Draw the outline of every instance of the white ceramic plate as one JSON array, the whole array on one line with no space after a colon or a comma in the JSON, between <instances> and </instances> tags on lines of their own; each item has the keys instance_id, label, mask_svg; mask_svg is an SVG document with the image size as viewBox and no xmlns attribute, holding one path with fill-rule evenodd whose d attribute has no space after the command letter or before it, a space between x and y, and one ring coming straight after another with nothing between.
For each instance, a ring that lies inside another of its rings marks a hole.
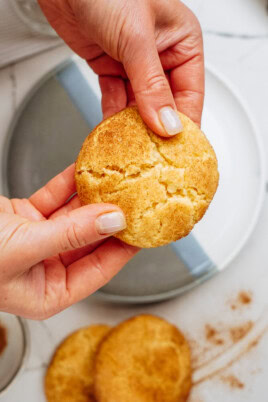
<instances>
[{"instance_id":1,"label":"white ceramic plate","mask_svg":"<svg viewBox=\"0 0 268 402\"><path fill-rule=\"evenodd\" d=\"M98 292L99 296L115 301L142 303L163 300L182 293L222 270L238 253L249 237L258 217L265 187L264 174L264 160L258 134L250 116L240 97L236 95L232 87L211 68L206 68L206 95L202 127L214 147L219 161L220 181L218 190L212 203L204 218L194 229L191 235L171 245L155 249L141 251L113 280ZM22 107L10 131L10 143L6 165L2 167L6 175L7 192L16 197L25 197L74 160L88 130L97 123L96 118L98 111L92 112L98 102L96 95L96 83L83 62L74 62L61 66L53 72L44 77L39 85L35 87Z\"/></svg>"},{"instance_id":2,"label":"white ceramic plate","mask_svg":"<svg viewBox=\"0 0 268 402\"><path fill-rule=\"evenodd\" d=\"M202 128L213 146L217 155L220 175L219 187L213 201L206 214L204 219L194 228L193 233L218 269L222 270L238 253L249 237L257 220L264 195L265 185L263 148L256 128L251 115L240 96L234 90L230 84L210 67L206 69L206 93L202 124Z\"/></svg>"},{"instance_id":3,"label":"white ceramic plate","mask_svg":"<svg viewBox=\"0 0 268 402\"><path fill-rule=\"evenodd\" d=\"M213 201L204 218L195 227L190 236L169 246L152 251L143 250L138 257L139 265L133 260L104 288L100 291L102 296L115 301L140 302L159 301L183 293L225 268L239 252L250 236L258 218L264 195L265 184L264 173L264 158L259 136L250 114L241 98L226 80L218 75L211 67L206 67L206 93L202 124L202 128L215 149L219 164L220 180L218 189ZM174 250L179 258L175 263L174 258Z\"/></svg>"}]
</instances>

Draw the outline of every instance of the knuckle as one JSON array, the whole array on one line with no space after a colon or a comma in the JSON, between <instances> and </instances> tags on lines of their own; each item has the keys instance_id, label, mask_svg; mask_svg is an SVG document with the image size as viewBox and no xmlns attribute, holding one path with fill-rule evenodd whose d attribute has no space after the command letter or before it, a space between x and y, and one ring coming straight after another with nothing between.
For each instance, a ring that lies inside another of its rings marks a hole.
<instances>
[{"instance_id":1,"label":"knuckle","mask_svg":"<svg viewBox=\"0 0 268 402\"><path fill-rule=\"evenodd\" d=\"M108 275L106 273L104 268L100 257L97 253L93 253L92 255L91 253L91 265L92 269L96 270L100 275L101 277L101 281L107 283L109 279Z\"/></svg>"},{"instance_id":2,"label":"knuckle","mask_svg":"<svg viewBox=\"0 0 268 402\"><path fill-rule=\"evenodd\" d=\"M135 92L136 95L146 95L151 94L156 92L158 93L159 92L163 93L163 91L168 90L169 90L168 83L164 75L158 74L156 73L149 76L146 81L146 86L137 89Z\"/></svg>"},{"instance_id":3,"label":"knuckle","mask_svg":"<svg viewBox=\"0 0 268 402\"><path fill-rule=\"evenodd\" d=\"M39 310L35 312L31 312L31 313L29 316L30 319L36 321L43 321L48 319L52 317L60 311L59 309L47 309L49 310L43 309L45 310Z\"/></svg>"},{"instance_id":4,"label":"knuckle","mask_svg":"<svg viewBox=\"0 0 268 402\"><path fill-rule=\"evenodd\" d=\"M193 13L192 15L192 19L190 22L189 37L191 40L193 47L197 47L201 45L202 45L203 39L201 26L199 21L195 15Z\"/></svg>"},{"instance_id":5,"label":"knuckle","mask_svg":"<svg viewBox=\"0 0 268 402\"><path fill-rule=\"evenodd\" d=\"M38 312L35 319L39 321L43 321L48 319L52 317L60 312L65 308L57 305L57 307L52 307L44 308L42 311Z\"/></svg>"},{"instance_id":6,"label":"knuckle","mask_svg":"<svg viewBox=\"0 0 268 402\"><path fill-rule=\"evenodd\" d=\"M188 21L189 19L189 22L194 30L197 30L201 32L201 26L199 20L192 10L188 9L189 16Z\"/></svg>"},{"instance_id":7,"label":"knuckle","mask_svg":"<svg viewBox=\"0 0 268 402\"><path fill-rule=\"evenodd\" d=\"M83 229L78 223L74 222L69 218L67 217L66 229L62 231L62 234L60 238L60 249L63 251L80 248L88 244L86 233Z\"/></svg>"},{"instance_id":8,"label":"knuckle","mask_svg":"<svg viewBox=\"0 0 268 402\"><path fill-rule=\"evenodd\" d=\"M45 298L43 305L39 310L36 315L34 319L41 321L48 319L52 317L60 312L65 309L68 305L65 300L61 300L61 298L49 299L48 297L46 300Z\"/></svg>"},{"instance_id":9,"label":"knuckle","mask_svg":"<svg viewBox=\"0 0 268 402\"><path fill-rule=\"evenodd\" d=\"M4 284L4 282L1 277L1 286L0 291L1 295L0 302L0 309L1 311L5 311L9 303L9 296L6 285L5 287Z\"/></svg>"},{"instance_id":10,"label":"knuckle","mask_svg":"<svg viewBox=\"0 0 268 402\"><path fill-rule=\"evenodd\" d=\"M54 314L50 314L46 312L39 312L35 313L31 313L30 317L29 318L34 321L43 321L51 317Z\"/></svg>"},{"instance_id":11,"label":"knuckle","mask_svg":"<svg viewBox=\"0 0 268 402\"><path fill-rule=\"evenodd\" d=\"M10 211L11 213L11 209L13 212L13 208L11 203L9 199L5 197L0 195L0 213L2 212L6 212Z\"/></svg>"},{"instance_id":12,"label":"knuckle","mask_svg":"<svg viewBox=\"0 0 268 402\"><path fill-rule=\"evenodd\" d=\"M5 203L3 202L9 201L8 198L1 195L0 196L0 203Z\"/></svg>"},{"instance_id":13,"label":"knuckle","mask_svg":"<svg viewBox=\"0 0 268 402\"><path fill-rule=\"evenodd\" d=\"M148 78L147 83L149 88L156 89L162 89L167 87L167 81L164 75L155 73L157 74L153 74Z\"/></svg>"},{"instance_id":14,"label":"knuckle","mask_svg":"<svg viewBox=\"0 0 268 402\"><path fill-rule=\"evenodd\" d=\"M77 224L73 223L67 228L66 235L66 243L68 248L75 249L82 247L86 245L86 242L83 236L82 237L82 232L80 228Z\"/></svg>"},{"instance_id":15,"label":"knuckle","mask_svg":"<svg viewBox=\"0 0 268 402\"><path fill-rule=\"evenodd\" d=\"M124 62L124 64L131 63L136 56L137 52L144 43L148 42L148 29L141 29L141 25L145 26L147 24L148 26L148 18L145 16L148 15L148 5L149 1L143 1L139 3L139 8L126 2L122 5L116 30L117 44L117 53L119 60ZM133 3L135 4L135 0Z\"/></svg>"},{"instance_id":16,"label":"knuckle","mask_svg":"<svg viewBox=\"0 0 268 402\"><path fill-rule=\"evenodd\" d=\"M140 249L134 246L129 245L120 240L119 240L121 248L122 248L129 259L131 259L139 250Z\"/></svg>"},{"instance_id":17,"label":"knuckle","mask_svg":"<svg viewBox=\"0 0 268 402\"><path fill-rule=\"evenodd\" d=\"M195 32L199 35L202 36L202 30L201 25L199 19L195 16L197 15L193 14L193 23L195 24L193 24L195 28Z\"/></svg>"}]
</instances>

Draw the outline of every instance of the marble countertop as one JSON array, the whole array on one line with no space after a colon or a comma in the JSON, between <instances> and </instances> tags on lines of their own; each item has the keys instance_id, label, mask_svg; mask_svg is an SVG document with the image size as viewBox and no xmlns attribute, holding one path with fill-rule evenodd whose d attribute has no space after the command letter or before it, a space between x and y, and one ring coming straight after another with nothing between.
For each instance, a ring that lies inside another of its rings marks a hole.
<instances>
[{"instance_id":1,"label":"marble countertop","mask_svg":"<svg viewBox=\"0 0 268 402\"><path fill-rule=\"evenodd\" d=\"M267 265L268 255L267 243L268 235L268 206L267 193L259 220L249 241L240 253L224 272L204 284L181 297L158 304L145 306L123 306L102 302L92 297L43 322L27 321L30 332L30 354L24 371L7 393L0 397L1 402L45 402L43 391L43 378L46 367L57 344L70 332L80 327L91 323L104 322L113 325L125 318L143 312L158 314L180 326L190 340L193 352L194 378L195 387L188 402L267 402L268 350L268 311L268 269ZM206 61L228 78L245 100L262 136L263 146L267 156L268 150L268 13L266 0L188 0L186 2L199 18L203 29ZM33 84L38 81L43 74L69 56L71 52L64 46L8 66L0 71L0 149L7 130L18 107ZM211 328L216 331L214 337L209 337L208 332ZM243 303L243 295L248 295L248 303Z\"/></svg>"}]
</instances>

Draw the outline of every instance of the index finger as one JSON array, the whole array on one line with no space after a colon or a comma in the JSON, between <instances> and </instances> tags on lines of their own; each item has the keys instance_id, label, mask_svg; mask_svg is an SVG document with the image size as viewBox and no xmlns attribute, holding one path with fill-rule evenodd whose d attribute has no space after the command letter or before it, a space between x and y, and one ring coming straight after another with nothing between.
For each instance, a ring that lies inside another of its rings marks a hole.
<instances>
[{"instance_id":1,"label":"index finger","mask_svg":"<svg viewBox=\"0 0 268 402\"><path fill-rule=\"evenodd\" d=\"M34 206L43 216L48 217L55 211L59 208L74 194L76 190L74 177L75 169L75 164L72 164L62 172L49 181L46 185L33 194L29 199L29 200Z\"/></svg>"},{"instance_id":2,"label":"index finger","mask_svg":"<svg viewBox=\"0 0 268 402\"><path fill-rule=\"evenodd\" d=\"M66 268L66 287L68 291L69 300L66 302L70 305L90 295L111 280L119 271L139 250L138 248L124 243L118 239L112 237L102 244L92 253L74 262Z\"/></svg>"},{"instance_id":3,"label":"index finger","mask_svg":"<svg viewBox=\"0 0 268 402\"><path fill-rule=\"evenodd\" d=\"M200 57L197 57L184 64L178 66L170 71L170 83L177 109L193 120L194 122L200 126L204 99L204 67L203 62Z\"/></svg>"},{"instance_id":4,"label":"index finger","mask_svg":"<svg viewBox=\"0 0 268 402\"><path fill-rule=\"evenodd\" d=\"M160 59L165 70L169 71L169 81L177 109L193 120L196 124L200 125L203 107L205 79L204 66L204 60L203 47L202 32L199 24L195 17L191 14L191 29L185 37L180 38L176 44L160 54Z\"/></svg>"}]
</instances>

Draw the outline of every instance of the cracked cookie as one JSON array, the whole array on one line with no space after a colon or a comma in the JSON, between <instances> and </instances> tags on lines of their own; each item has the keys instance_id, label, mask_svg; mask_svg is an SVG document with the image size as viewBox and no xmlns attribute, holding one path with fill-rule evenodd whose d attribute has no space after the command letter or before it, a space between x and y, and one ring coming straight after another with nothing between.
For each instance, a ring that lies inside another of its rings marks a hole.
<instances>
[{"instance_id":1,"label":"cracked cookie","mask_svg":"<svg viewBox=\"0 0 268 402\"><path fill-rule=\"evenodd\" d=\"M94 389L96 400L100 402L183 402L187 400L191 387L191 368L189 347L184 337L177 328L161 318L151 315L141 315L132 318L116 326L100 344L96 354L94 374Z\"/></svg>"},{"instance_id":2,"label":"cracked cookie","mask_svg":"<svg viewBox=\"0 0 268 402\"><path fill-rule=\"evenodd\" d=\"M117 205L124 211L127 223L127 228L114 236L129 244L144 248L161 246L177 240L189 234L193 227L204 215L217 189L219 177L215 152L206 137L194 122L179 112L184 130L179 134L170 138L163 138L153 133L142 120L136 107L129 107L105 120L96 127L86 139L77 158L75 178L78 196L82 204L105 202Z\"/></svg>"}]
</instances>

